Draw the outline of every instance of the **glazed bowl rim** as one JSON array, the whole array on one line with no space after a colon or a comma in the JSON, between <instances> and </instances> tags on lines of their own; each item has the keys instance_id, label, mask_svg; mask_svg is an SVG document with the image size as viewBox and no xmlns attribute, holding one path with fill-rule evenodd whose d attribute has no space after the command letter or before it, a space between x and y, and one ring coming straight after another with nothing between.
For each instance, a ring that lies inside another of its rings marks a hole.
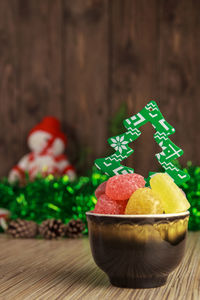
<instances>
[{"instance_id":1,"label":"glazed bowl rim","mask_svg":"<svg viewBox=\"0 0 200 300\"><path fill-rule=\"evenodd\" d=\"M86 211L86 216L106 217L111 218L123 218L121 219L130 218L163 218L163 219L173 217L189 216L190 214L190 212L189 211L177 213L163 214L140 214L136 215L123 214L125 215L119 214L121 215L113 214L103 214L93 213L93 211L88 211L87 213Z\"/></svg>"}]
</instances>

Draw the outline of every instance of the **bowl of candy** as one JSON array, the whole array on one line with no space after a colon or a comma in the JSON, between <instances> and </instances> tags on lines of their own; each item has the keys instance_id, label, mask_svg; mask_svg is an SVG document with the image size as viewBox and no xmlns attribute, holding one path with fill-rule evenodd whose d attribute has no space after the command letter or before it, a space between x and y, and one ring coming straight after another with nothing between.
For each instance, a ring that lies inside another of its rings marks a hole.
<instances>
[{"instance_id":1,"label":"bowl of candy","mask_svg":"<svg viewBox=\"0 0 200 300\"><path fill-rule=\"evenodd\" d=\"M113 176L99 186L95 193L97 199L97 203L94 210L86 213L87 217L91 250L95 262L108 276L110 281L114 286L130 288L151 288L160 286L165 284L169 275L180 263L184 255L189 215L188 209L190 205L181 189L176 185L171 177L166 173L157 173L151 178L149 187L145 187L146 182L142 176L134 173Z\"/></svg>"}]
</instances>

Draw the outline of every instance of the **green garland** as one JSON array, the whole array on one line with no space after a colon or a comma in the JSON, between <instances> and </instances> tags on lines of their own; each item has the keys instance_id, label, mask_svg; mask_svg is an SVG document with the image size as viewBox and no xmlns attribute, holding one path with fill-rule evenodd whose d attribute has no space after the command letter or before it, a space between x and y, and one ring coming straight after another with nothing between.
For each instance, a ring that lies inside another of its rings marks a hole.
<instances>
[{"instance_id":1,"label":"green garland","mask_svg":"<svg viewBox=\"0 0 200 300\"><path fill-rule=\"evenodd\" d=\"M191 205L190 210L189 230L200 230L200 166L193 166L191 162L189 162L188 161L187 168L182 169L190 175L190 180L180 186L186 194L187 198Z\"/></svg>"},{"instance_id":2,"label":"green garland","mask_svg":"<svg viewBox=\"0 0 200 300\"><path fill-rule=\"evenodd\" d=\"M69 220L73 218L75 219L80 218L86 225L86 219L85 212L93 209L97 200L94 195L94 192L98 185L107 179L106 175L102 175L94 168L90 176L79 177L77 181L71 183L66 175L60 178L57 178L52 175L50 175L45 178L38 178L32 182L29 181L26 186L10 185L7 179L0 180L0 207L6 208L11 211L12 219L22 218L20 219L32 220L38 223L40 223L46 219L50 218L61 219L64 223L68 223Z\"/></svg>"},{"instance_id":3,"label":"green garland","mask_svg":"<svg viewBox=\"0 0 200 300\"><path fill-rule=\"evenodd\" d=\"M33 220L40 223L46 219L49 218L61 219L64 223L68 223L69 220L73 218L80 218L86 225L86 219L85 212L93 209L96 202L94 192L98 185L107 179L107 176L100 173L95 167L89 176L80 177L74 182L69 182L68 177L64 176L60 178L56 178L52 174L45 178L38 178L33 182L28 182L26 186L13 185L9 184L6 178L0 181L0 207L6 208L11 211L12 219L19 218L29 220ZM183 170L191 176L190 180L180 186L184 191L191 205L189 227L190 230L200 230L200 166L193 166L190 161Z\"/></svg>"}]
</instances>

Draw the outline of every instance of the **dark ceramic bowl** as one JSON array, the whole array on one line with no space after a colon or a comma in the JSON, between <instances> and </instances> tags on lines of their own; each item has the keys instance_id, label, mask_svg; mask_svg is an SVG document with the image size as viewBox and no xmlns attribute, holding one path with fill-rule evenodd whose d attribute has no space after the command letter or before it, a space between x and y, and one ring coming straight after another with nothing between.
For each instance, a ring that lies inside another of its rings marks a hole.
<instances>
[{"instance_id":1,"label":"dark ceramic bowl","mask_svg":"<svg viewBox=\"0 0 200 300\"><path fill-rule=\"evenodd\" d=\"M93 257L96 263L108 276L112 284L119 287L136 288L148 288L157 287L165 284L169 273L175 269L179 264L184 254L189 216L189 212L173 214L151 215L110 215L96 214L92 212L86 212L87 217L90 242Z\"/></svg>"}]
</instances>

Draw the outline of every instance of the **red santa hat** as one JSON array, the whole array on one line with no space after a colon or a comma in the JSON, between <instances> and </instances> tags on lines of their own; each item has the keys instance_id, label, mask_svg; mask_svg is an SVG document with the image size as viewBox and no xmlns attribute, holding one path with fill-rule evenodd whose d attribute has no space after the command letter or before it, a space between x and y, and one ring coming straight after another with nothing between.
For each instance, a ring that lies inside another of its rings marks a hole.
<instances>
[{"instance_id":1,"label":"red santa hat","mask_svg":"<svg viewBox=\"0 0 200 300\"><path fill-rule=\"evenodd\" d=\"M30 130L28 137L33 133L37 131L43 131L49 133L55 138L60 138L66 145L67 140L66 136L61 130L60 121L54 117L50 116L46 116L48 117L44 117L42 121Z\"/></svg>"}]
</instances>

